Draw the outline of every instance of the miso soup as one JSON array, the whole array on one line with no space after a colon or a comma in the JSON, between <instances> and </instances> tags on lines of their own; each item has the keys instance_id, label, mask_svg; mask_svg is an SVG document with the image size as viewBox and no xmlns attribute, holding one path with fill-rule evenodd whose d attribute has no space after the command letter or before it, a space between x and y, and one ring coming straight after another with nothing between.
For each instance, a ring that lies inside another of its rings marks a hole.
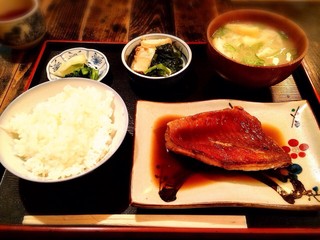
<instances>
[{"instance_id":1,"label":"miso soup","mask_svg":"<svg viewBox=\"0 0 320 240\"><path fill-rule=\"evenodd\" d=\"M212 36L212 42L216 49L228 57L238 62L249 65L260 66L267 66L278 65L290 62L296 58L296 50L292 42L285 33L266 25L253 23L241 22L229 23L218 29Z\"/></svg>"}]
</instances>

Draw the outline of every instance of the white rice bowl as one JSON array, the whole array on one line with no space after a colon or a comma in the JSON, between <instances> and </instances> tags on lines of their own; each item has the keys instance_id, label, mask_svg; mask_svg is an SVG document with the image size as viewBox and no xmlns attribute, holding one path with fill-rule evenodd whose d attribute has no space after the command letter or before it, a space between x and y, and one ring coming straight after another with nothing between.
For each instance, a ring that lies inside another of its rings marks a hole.
<instances>
[{"instance_id":1,"label":"white rice bowl","mask_svg":"<svg viewBox=\"0 0 320 240\"><path fill-rule=\"evenodd\" d=\"M83 175L95 169L104 163L114 154L121 144L126 134L128 126L128 114L126 106L119 94L103 83L79 78L69 78L62 81L52 81L43 83L26 91L14 100L5 110L0 117L0 161L5 168L17 176L24 179L37 182L57 182L69 180Z\"/></svg>"}]
</instances>

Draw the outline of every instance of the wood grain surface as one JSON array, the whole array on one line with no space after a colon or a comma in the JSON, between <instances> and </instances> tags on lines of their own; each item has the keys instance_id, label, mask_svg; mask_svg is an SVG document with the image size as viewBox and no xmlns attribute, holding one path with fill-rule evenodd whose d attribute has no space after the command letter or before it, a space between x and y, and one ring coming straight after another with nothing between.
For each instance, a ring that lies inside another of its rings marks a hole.
<instances>
[{"instance_id":1,"label":"wood grain surface","mask_svg":"<svg viewBox=\"0 0 320 240\"><path fill-rule=\"evenodd\" d=\"M69 40L115 42L126 42L138 35L155 32L163 32L176 35L188 42L206 42L206 28L210 20L219 14L231 9L246 8L260 8L270 10L287 16L298 23L307 33L310 43L309 51L303 63L304 69L318 95L320 95L320 70L319 66L320 54L320 32L318 28L320 21L319 15L320 11L320 1L251 1L237 0L233 1L211 0L119 0L40 0L40 6L46 20L47 32L44 40ZM0 114L6 106L22 92L29 77L41 47L41 44L33 49L22 51L12 50L0 45ZM273 101L280 101L297 100L302 98L293 78L289 77L286 81L270 88L274 97Z\"/></svg>"}]
</instances>

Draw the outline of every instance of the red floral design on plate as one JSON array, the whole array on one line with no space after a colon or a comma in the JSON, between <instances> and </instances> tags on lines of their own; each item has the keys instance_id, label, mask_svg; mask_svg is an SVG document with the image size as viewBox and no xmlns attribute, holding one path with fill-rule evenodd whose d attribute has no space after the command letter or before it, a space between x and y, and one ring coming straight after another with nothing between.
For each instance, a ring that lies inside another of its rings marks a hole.
<instances>
[{"instance_id":1,"label":"red floral design on plate","mask_svg":"<svg viewBox=\"0 0 320 240\"><path fill-rule=\"evenodd\" d=\"M284 146L282 147L284 151L288 153L292 159L297 159L298 157L303 158L306 156L306 150L309 149L309 145L305 143L301 143L296 139L290 139L288 142L288 146Z\"/></svg>"}]
</instances>

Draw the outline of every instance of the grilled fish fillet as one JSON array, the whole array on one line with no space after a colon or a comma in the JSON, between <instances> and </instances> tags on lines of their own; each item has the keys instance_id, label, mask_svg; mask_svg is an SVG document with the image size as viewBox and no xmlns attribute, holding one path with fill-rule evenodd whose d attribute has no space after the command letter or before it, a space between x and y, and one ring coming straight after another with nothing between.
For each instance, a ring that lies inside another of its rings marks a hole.
<instances>
[{"instance_id":1,"label":"grilled fish fillet","mask_svg":"<svg viewBox=\"0 0 320 240\"><path fill-rule=\"evenodd\" d=\"M280 168L291 164L291 158L276 142L264 133L260 121L256 118L248 113L240 107L233 107L235 108L201 113L191 116L185 117L169 122L165 134L165 140L166 148L173 152L191 157L207 164L223 168L229 170L234 170L253 171Z\"/></svg>"}]
</instances>

